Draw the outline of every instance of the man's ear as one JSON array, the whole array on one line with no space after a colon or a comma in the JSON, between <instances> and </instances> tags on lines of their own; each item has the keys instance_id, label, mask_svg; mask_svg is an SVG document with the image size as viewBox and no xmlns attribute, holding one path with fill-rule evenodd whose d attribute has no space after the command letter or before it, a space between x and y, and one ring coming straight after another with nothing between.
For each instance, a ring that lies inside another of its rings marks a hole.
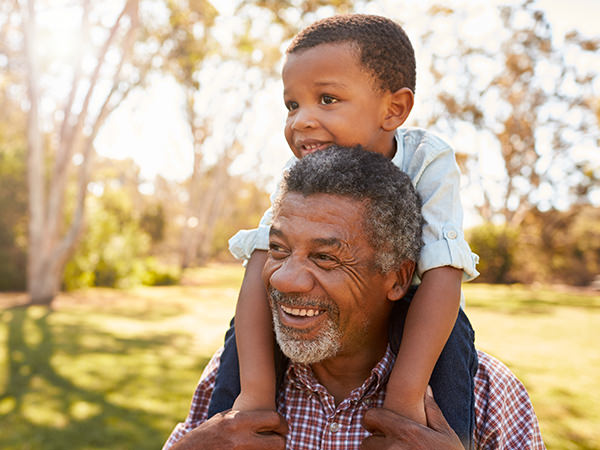
<instances>
[{"instance_id":1,"label":"man's ear","mask_svg":"<svg viewBox=\"0 0 600 450\"><path fill-rule=\"evenodd\" d=\"M392 272L394 277L394 282L390 289L388 290L387 295L388 300L395 301L404 297L411 284L415 268L415 261L405 260L398 269Z\"/></svg>"},{"instance_id":2,"label":"man's ear","mask_svg":"<svg viewBox=\"0 0 600 450\"><path fill-rule=\"evenodd\" d=\"M389 101L384 119L381 127L386 131L393 131L405 122L414 104L414 95L411 89L405 87L389 94Z\"/></svg>"}]
</instances>

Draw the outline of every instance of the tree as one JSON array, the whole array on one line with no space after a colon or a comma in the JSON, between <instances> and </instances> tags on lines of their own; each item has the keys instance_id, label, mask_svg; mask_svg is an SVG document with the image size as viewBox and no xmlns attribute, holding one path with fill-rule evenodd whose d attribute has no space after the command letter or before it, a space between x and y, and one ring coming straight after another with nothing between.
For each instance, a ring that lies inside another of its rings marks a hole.
<instances>
[{"instance_id":1,"label":"tree","mask_svg":"<svg viewBox=\"0 0 600 450\"><path fill-rule=\"evenodd\" d=\"M46 163L51 145L44 137L40 105L44 94L41 89L39 60L36 51L38 26L36 22L36 0L28 0L22 7L24 56L28 99L29 103L27 133L28 157L29 227L28 290L32 303L50 304L58 290L64 265L73 250L83 222L83 215L94 139L107 116L131 90L136 83L123 81L122 73L125 63L129 61L138 28L138 0L128 0L107 33L98 51L94 69L89 75L85 73L83 65L83 51L79 52L72 73L72 84L52 137L56 143L52 150L52 168L47 176ZM65 199L71 163L76 154L79 160L79 169L77 177L77 201L70 224L65 228ZM85 0L81 6L81 35L86 42L89 38L91 3ZM113 72L108 87L103 83L106 79L105 70ZM109 51L117 55L117 63L109 64ZM100 99L98 108L94 108L93 100ZM142 78L138 72L138 81Z\"/></svg>"},{"instance_id":2,"label":"tree","mask_svg":"<svg viewBox=\"0 0 600 450\"><path fill-rule=\"evenodd\" d=\"M425 36L425 44L432 46L441 40L435 31L444 23L455 32L456 40L436 48L431 57L430 69L434 80L434 90L426 94L437 97L438 105L428 117L427 125L454 135L460 162L467 176L480 215L487 221L500 220L514 227L519 225L531 209L567 208L570 204L589 203L588 194L598 187L598 162L577 148L587 143L589 148L597 145L599 133L594 102L598 81L598 54L600 39L588 39L575 33L568 35L562 48L553 40L551 27L543 12L535 9L531 0L522 4L499 7L499 24L490 23L486 29L490 36L474 36L464 12L445 8L433 8L430 30ZM471 127L478 129L479 142L470 148L464 148ZM493 164L492 176L482 173L482 166Z\"/></svg>"},{"instance_id":3,"label":"tree","mask_svg":"<svg viewBox=\"0 0 600 450\"><path fill-rule=\"evenodd\" d=\"M151 15L152 8L144 9L144 0L125 0L121 3L106 4L85 0L65 6L75 11L80 20L79 43L73 63L60 65L60 74L55 74L42 64L38 49L41 42L38 37L40 26L36 18L40 10L35 0L22 1L19 12L22 20L22 34L24 71L27 88L28 106L27 142L28 152L29 223L28 238L29 253L28 268L28 289L32 303L51 303L60 285L61 275L68 258L72 253L83 224L86 195L92 163L94 139L108 116L135 88L142 86L149 72L160 68L170 47L179 39L176 28L161 25L160 19ZM52 118L43 114L39 106L52 95L60 106ZM69 218L65 206L65 199L71 182L76 183L76 203ZM71 79L69 92L58 92L51 88L56 80L64 82L67 77ZM116 4L120 10L111 11ZM76 166L77 175L71 174ZM173 2L165 1L167 6Z\"/></svg>"},{"instance_id":4,"label":"tree","mask_svg":"<svg viewBox=\"0 0 600 450\"><path fill-rule=\"evenodd\" d=\"M193 9L199 4L189 4L187 10L180 5L172 5L171 23L183 37L169 55L169 68L184 89L186 98L186 112L194 149L194 159L193 172L188 184L189 196L181 242L181 266L185 268L195 263L205 261L209 255L215 228L225 212L227 185L232 182L229 172L230 165L243 150L243 133L236 124L242 124L256 93L271 79L280 75L275 71L281 58L280 42L293 36L306 20L314 16L315 12L324 7L333 8L340 12L348 12L352 1L327 2L322 0L297 2L283 1L275 2L253 1L239 2L234 16L241 21L241 26L236 26L231 47L219 47L220 55L215 55L215 39L211 34L212 28L196 26L198 12ZM202 95L202 73L208 66L218 66L229 75L228 83L210 86L212 98L234 95L238 100L229 117L230 138L223 143L223 147L213 166L208 164L204 148L206 139L214 133L215 112L201 103L213 101ZM243 76L257 69L261 70L261 77ZM213 16L203 8L205 19L212 25ZM278 36L275 40L265 39L265 32ZM201 109L210 111L210 116L200 113ZM296 13L301 18L300 22L293 20Z\"/></svg>"}]
</instances>

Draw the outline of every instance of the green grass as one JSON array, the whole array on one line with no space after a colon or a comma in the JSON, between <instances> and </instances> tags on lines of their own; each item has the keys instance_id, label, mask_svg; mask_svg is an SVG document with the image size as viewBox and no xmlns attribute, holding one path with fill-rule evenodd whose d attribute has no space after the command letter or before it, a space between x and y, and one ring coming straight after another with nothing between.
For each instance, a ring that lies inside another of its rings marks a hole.
<instances>
[{"instance_id":1,"label":"green grass","mask_svg":"<svg viewBox=\"0 0 600 450\"><path fill-rule=\"evenodd\" d=\"M184 419L198 378L209 357L219 345L233 311L242 274L239 265L212 265L206 268L188 272L182 286L144 288L129 290L92 289L59 296L52 308L14 306L24 299L22 295L0 294L0 449L159 449L176 422ZM600 354L597 343L600 339L600 295L518 286L471 285L464 286L469 315L476 330L478 347L500 358L518 375L530 392L548 449L600 449Z\"/></svg>"},{"instance_id":2,"label":"green grass","mask_svg":"<svg viewBox=\"0 0 600 450\"><path fill-rule=\"evenodd\" d=\"M546 287L506 286L467 284L464 289L468 307L467 311L476 332L476 345L506 363L527 387L537 413L545 443L549 449L600 449L600 295L591 293L560 291Z\"/></svg>"},{"instance_id":3,"label":"green grass","mask_svg":"<svg viewBox=\"0 0 600 450\"><path fill-rule=\"evenodd\" d=\"M234 309L242 274L239 265L231 266L213 266L188 274L188 284L181 286L133 289L126 291L96 289L58 296L52 310L42 307L8 307L20 300L20 296L0 294L0 434L0 449L33 449L159 449L176 423L184 420L195 385L211 354L219 346Z\"/></svg>"}]
</instances>

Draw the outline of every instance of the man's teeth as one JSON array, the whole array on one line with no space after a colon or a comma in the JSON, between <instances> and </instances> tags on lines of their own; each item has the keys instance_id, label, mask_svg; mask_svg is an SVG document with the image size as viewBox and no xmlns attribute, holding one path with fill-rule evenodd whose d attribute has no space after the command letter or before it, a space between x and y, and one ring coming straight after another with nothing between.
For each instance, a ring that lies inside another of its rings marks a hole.
<instances>
[{"instance_id":1,"label":"man's teeth","mask_svg":"<svg viewBox=\"0 0 600 450\"><path fill-rule=\"evenodd\" d=\"M298 316L304 316L311 317L319 315L321 311L313 309L307 309L293 308L286 306L281 305L281 307L284 312L291 315Z\"/></svg>"},{"instance_id":2,"label":"man's teeth","mask_svg":"<svg viewBox=\"0 0 600 450\"><path fill-rule=\"evenodd\" d=\"M303 147L307 150L313 150L319 148L321 144L305 144Z\"/></svg>"}]
</instances>

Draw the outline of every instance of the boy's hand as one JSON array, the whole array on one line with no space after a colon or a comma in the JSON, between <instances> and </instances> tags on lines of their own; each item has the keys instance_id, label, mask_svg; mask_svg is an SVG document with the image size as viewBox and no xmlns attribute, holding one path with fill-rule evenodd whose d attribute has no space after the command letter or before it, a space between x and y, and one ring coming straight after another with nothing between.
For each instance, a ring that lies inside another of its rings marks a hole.
<instances>
[{"instance_id":1,"label":"boy's hand","mask_svg":"<svg viewBox=\"0 0 600 450\"><path fill-rule=\"evenodd\" d=\"M264 410L275 410L275 404L273 399L270 399L271 395L262 395L260 394L250 395L242 391L235 400L231 410L243 411Z\"/></svg>"}]
</instances>

